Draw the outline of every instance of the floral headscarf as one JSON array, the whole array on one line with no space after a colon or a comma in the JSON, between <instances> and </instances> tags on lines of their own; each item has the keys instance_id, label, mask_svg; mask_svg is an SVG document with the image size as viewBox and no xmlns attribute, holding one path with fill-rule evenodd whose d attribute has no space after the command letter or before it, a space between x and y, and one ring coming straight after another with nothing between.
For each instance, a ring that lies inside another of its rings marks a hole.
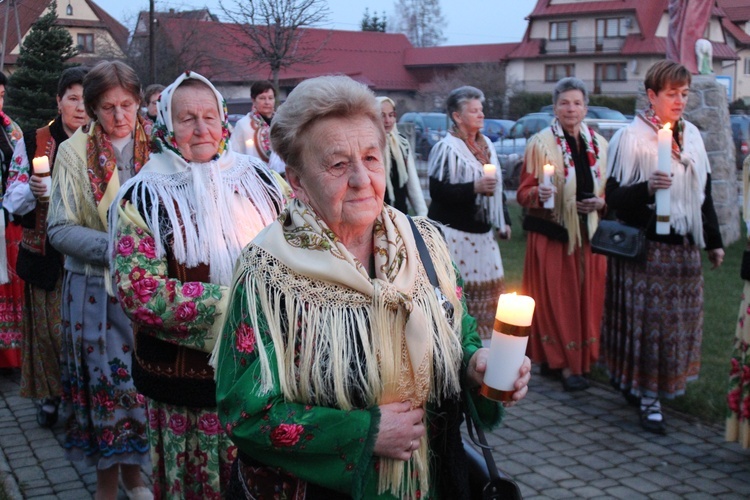
<instances>
[{"instance_id":1,"label":"floral headscarf","mask_svg":"<svg viewBox=\"0 0 750 500\"><path fill-rule=\"evenodd\" d=\"M208 79L197 73L188 70L179 77L170 85L163 90L157 104L157 116L151 134L151 145L153 153L161 153L168 157L174 155L170 160L183 167L177 169L182 170L187 163L178 148L174 133L172 111L172 100L174 93L185 80L192 79L198 80L204 83L209 87L216 97L222 121L222 139L218 147L218 152L213 159L217 160L226 152L230 134L226 102L223 97ZM167 158L160 158L162 162Z\"/></svg>"}]
</instances>

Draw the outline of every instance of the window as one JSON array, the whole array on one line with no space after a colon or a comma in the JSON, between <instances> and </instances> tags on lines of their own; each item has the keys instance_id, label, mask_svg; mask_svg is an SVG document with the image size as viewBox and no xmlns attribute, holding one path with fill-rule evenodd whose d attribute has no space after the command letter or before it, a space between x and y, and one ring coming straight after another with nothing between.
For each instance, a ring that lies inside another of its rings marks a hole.
<instances>
[{"instance_id":1,"label":"window","mask_svg":"<svg viewBox=\"0 0 750 500\"><path fill-rule=\"evenodd\" d=\"M551 22L550 25L549 40L574 40L576 37L576 21L566 21L562 22Z\"/></svg>"},{"instance_id":2,"label":"window","mask_svg":"<svg viewBox=\"0 0 750 500\"><path fill-rule=\"evenodd\" d=\"M77 34L77 47L80 53L94 53L94 34Z\"/></svg>"},{"instance_id":3,"label":"window","mask_svg":"<svg viewBox=\"0 0 750 500\"><path fill-rule=\"evenodd\" d=\"M605 63L603 64L596 64L595 69L596 79L599 81L626 81L626 63Z\"/></svg>"},{"instance_id":4,"label":"window","mask_svg":"<svg viewBox=\"0 0 750 500\"><path fill-rule=\"evenodd\" d=\"M597 19L596 24L596 33L597 39L608 38L619 38L627 36L627 18L609 18L607 19Z\"/></svg>"},{"instance_id":5,"label":"window","mask_svg":"<svg viewBox=\"0 0 750 500\"><path fill-rule=\"evenodd\" d=\"M744 61L744 74L746 75L750 75L750 58L746 58Z\"/></svg>"},{"instance_id":6,"label":"window","mask_svg":"<svg viewBox=\"0 0 750 500\"><path fill-rule=\"evenodd\" d=\"M561 79L567 77L575 76L575 64L550 64L545 66L545 82L556 82Z\"/></svg>"}]
</instances>

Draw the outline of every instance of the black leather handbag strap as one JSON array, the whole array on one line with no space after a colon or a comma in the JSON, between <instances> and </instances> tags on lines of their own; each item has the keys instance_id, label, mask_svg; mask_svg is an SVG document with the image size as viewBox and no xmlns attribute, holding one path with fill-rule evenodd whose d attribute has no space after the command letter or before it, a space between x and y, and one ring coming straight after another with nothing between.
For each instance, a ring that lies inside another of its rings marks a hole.
<instances>
[{"instance_id":1,"label":"black leather handbag strap","mask_svg":"<svg viewBox=\"0 0 750 500\"><path fill-rule=\"evenodd\" d=\"M439 288L438 278L432 260L425 242L418 230L412 218L407 215L407 217L411 226L415 240L416 245L423 265L428 276L429 280L433 287Z\"/></svg>"}]
</instances>

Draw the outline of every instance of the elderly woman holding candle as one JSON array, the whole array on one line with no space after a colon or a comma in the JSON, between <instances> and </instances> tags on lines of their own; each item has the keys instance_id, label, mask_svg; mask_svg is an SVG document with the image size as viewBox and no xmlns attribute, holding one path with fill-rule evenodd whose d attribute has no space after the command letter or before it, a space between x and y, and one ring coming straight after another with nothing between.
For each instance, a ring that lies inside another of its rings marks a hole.
<instances>
[{"instance_id":1,"label":"elderly woman holding candle","mask_svg":"<svg viewBox=\"0 0 750 500\"><path fill-rule=\"evenodd\" d=\"M510 238L510 223L505 204L500 170L492 167L499 165L494 147L489 139L479 132L484 124L483 104L485 95L476 87L464 86L454 90L449 94L446 104L447 112L453 123L449 133L434 146L430 153L428 169L431 199L428 217L440 223L453 259L459 268L463 279L469 313L477 319L480 336L487 339L491 335L497 301L504 288L504 271L496 237Z\"/></svg>"},{"instance_id":2,"label":"elderly woman holding candle","mask_svg":"<svg viewBox=\"0 0 750 500\"><path fill-rule=\"evenodd\" d=\"M686 392L686 382L697 379L699 373L703 317L703 284L700 249L705 248L714 269L722 264L724 253L718 222L711 195L710 165L699 129L682 117L688 98L691 75L685 67L672 61L660 61L648 70L644 82L650 106L639 113L629 126L617 132L611 142L608 157L606 195L608 205L623 222L646 229L647 257L641 262L609 258L606 282L606 294L601 336L604 356L614 385L629 398L640 398L640 423L646 431L662 434L666 432L665 420L661 411L660 398L673 398ZM659 216L658 190L668 190L670 210L666 218ZM668 222L668 234L659 234L657 222ZM667 125L674 131L671 137L657 132ZM667 165L656 165L660 156ZM658 152L662 147L666 150L664 156Z\"/></svg>"},{"instance_id":3,"label":"elderly woman holding candle","mask_svg":"<svg viewBox=\"0 0 750 500\"><path fill-rule=\"evenodd\" d=\"M276 222L265 228L243 252L236 269L229 310L217 356L217 396L221 421L241 452L232 480L239 498L301 497L316 498L463 498L469 490L459 430L461 390L468 390L468 402L486 426L499 422L502 407L477 395L487 364L487 349L481 347L474 320L464 312L460 284L448 251L437 229L424 218L411 219L383 203L386 180L383 159L385 135L377 102L367 87L344 76L325 76L304 81L292 91L274 119L271 131L273 147L287 163L287 176L296 195ZM513 402L526 395L530 364L527 357L515 378ZM424 267L433 264L439 291L432 284Z\"/></svg>"},{"instance_id":4,"label":"elderly woman holding candle","mask_svg":"<svg viewBox=\"0 0 750 500\"><path fill-rule=\"evenodd\" d=\"M89 121L83 99L83 79L88 70L79 66L63 70L58 82L57 99L59 116L47 126L27 132L16 147L3 206L20 220L23 230L16 270L25 283L25 298L28 305L25 309L26 333L22 343L23 358L20 389L20 396L39 400L37 421L41 427L52 427L58 419L58 404L62 392L60 369L61 330L60 320L63 257L48 243L46 227L51 181L50 173L59 145Z\"/></svg>"},{"instance_id":5,"label":"elderly woman holding candle","mask_svg":"<svg viewBox=\"0 0 750 500\"><path fill-rule=\"evenodd\" d=\"M62 360L63 412L66 422L65 446L68 458L95 466L97 477L96 498L117 498L119 475L130 498L151 498L151 494L143 484L139 469L149 463L145 402L134 386L131 371L134 342L131 324L117 300L106 292L110 287L107 230L107 213L121 183L133 176L147 160L149 152L148 140L139 113L141 86L133 69L121 62L103 62L96 65L83 79L83 99L87 114L95 120L79 129L59 147L53 171L47 224L49 244L65 256L62 309Z\"/></svg>"},{"instance_id":6,"label":"elderly woman holding candle","mask_svg":"<svg viewBox=\"0 0 750 500\"><path fill-rule=\"evenodd\" d=\"M255 157L268 164L272 155L270 136L270 126L275 110L275 91L272 83L266 80L254 81L250 88L251 93L252 107L251 111L237 122L232 133L230 144L231 149L237 152Z\"/></svg>"},{"instance_id":7,"label":"elderly woman holding candle","mask_svg":"<svg viewBox=\"0 0 750 500\"><path fill-rule=\"evenodd\" d=\"M570 391L582 390L590 387L585 376L599 356L599 330L602 313L606 260L603 256L592 253L589 241L595 230L605 206L604 196L607 141L582 122L587 113L588 93L583 82L576 78L564 78L555 85L553 96L554 120L550 126L532 137L527 144L517 199L528 210L523 227L528 231L523 280L523 292L536 298L537 304L531 332L529 351L532 361L542 365L542 374L561 374L564 389Z\"/></svg>"}]
</instances>

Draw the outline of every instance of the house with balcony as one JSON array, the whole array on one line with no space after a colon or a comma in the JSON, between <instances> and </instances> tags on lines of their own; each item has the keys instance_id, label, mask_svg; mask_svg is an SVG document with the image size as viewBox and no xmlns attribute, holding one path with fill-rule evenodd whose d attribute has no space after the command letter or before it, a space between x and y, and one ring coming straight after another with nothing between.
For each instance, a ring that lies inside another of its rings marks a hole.
<instances>
[{"instance_id":1,"label":"house with balcony","mask_svg":"<svg viewBox=\"0 0 750 500\"><path fill-rule=\"evenodd\" d=\"M743 99L746 103L750 105L750 3L746 0L718 0L717 2L725 14L721 21L727 37L727 43L736 53L739 58L735 61L725 61L722 66L721 74L729 76L732 83L731 89L732 93L731 100Z\"/></svg>"},{"instance_id":2,"label":"house with balcony","mask_svg":"<svg viewBox=\"0 0 750 500\"><path fill-rule=\"evenodd\" d=\"M538 92L551 92L556 81L567 76L574 76L584 81L592 93L611 95L636 95L647 70L651 65L665 57L669 18L667 9L669 0L603 0L595 1L573 0L539 0L527 18L528 25L522 41L507 57L508 65L506 71L509 86L517 91ZM727 62L731 63L737 59L737 55L727 42L722 21L727 15L715 4L704 37L712 42L714 72L720 75Z\"/></svg>"},{"instance_id":3,"label":"house with balcony","mask_svg":"<svg viewBox=\"0 0 750 500\"><path fill-rule=\"evenodd\" d=\"M103 59L124 59L128 41L128 29L117 21L91 0L57 0L57 24L67 29L70 33L79 53L71 61L81 64L92 65ZM4 39L0 40L2 53L2 71L8 74L13 73L20 51L21 44L34 22L46 12L52 4L52 0L6 0L0 4L0 16L5 20Z\"/></svg>"}]
</instances>

